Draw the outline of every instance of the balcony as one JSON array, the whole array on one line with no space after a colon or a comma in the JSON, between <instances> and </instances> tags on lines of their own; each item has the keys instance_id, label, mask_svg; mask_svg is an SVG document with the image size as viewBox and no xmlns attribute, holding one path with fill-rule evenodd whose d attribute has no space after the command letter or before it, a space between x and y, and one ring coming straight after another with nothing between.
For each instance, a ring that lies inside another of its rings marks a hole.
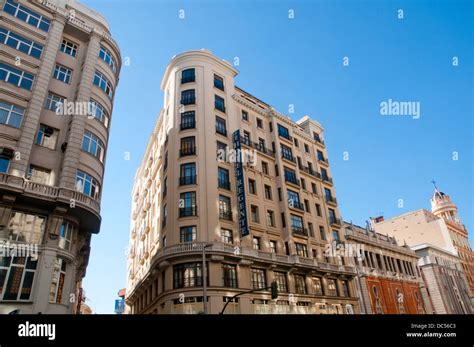
<instances>
[{"instance_id":1,"label":"balcony","mask_svg":"<svg viewBox=\"0 0 474 347\"><path fill-rule=\"evenodd\" d=\"M282 158L286 160L290 161L294 163L296 163L296 160L294 156L290 154L286 153L282 151L281 154Z\"/></svg>"},{"instance_id":2,"label":"balcony","mask_svg":"<svg viewBox=\"0 0 474 347\"><path fill-rule=\"evenodd\" d=\"M289 200L288 203L289 208L299 209L300 210L304 212L305 211L304 204L303 204L298 201L294 202L296 201Z\"/></svg>"},{"instance_id":3,"label":"balcony","mask_svg":"<svg viewBox=\"0 0 474 347\"><path fill-rule=\"evenodd\" d=\"M300 186L300 181L294 177L295 176L285 174L285 182L287 182L295 185Z\"/></svg>"},{"instance_id":4,"label":"balcony","mask_svg":"<svg viewBox=\"0 0 474 347\"><path fill-rule=\"evenodd\" d=\"M297 226L293 226L291 227L293 235L301 236L305 236L307 237L309 236L308 231L307 229L302 227Z\"/></svg>"},{"instance_id":5,"label":"balcony","mask_svg":"<svg viewBox=\"0 0 474 347\"><path fill-rule=\"evenodd\" d=\"M321 177L320 173L319 173L312 168L304 166L305 165L299 165L299 169L304 172L312 176L319 178L321 178Z\"/></svg>"},{"instance_id":6,"label":"balcony","mask_svg":"<svg viewBox=\"0 0 474 347\"><path fill-rule=\"evenodd\" d=\"M325 199L325 201L329 204L336 206L337 206L337 199L331 196L326 196Z\"/></svg>"},{"instance_id":7,"label":"balcony","mask_svg":"<svg viewBox=\"0 0 474 347\"><path fill-rule=\"evenodd\" d=\"M258 151L262 153L270 156L274 158L275 158L275 152L271 149L264 147L262 144L258 143L253 143L252 146L254 148Z\"/></svg>"},{"instance_id":8,"label":"balcony","mask_svg":"<svg viewBox=\"0 0 474 347\"><path fill-rule=\"evenodd\" d=\"M182 186L188 185L192 185L196 184L197 176L198 175L192 175L188 176L184 176L179 178L179 185Z\"/></svg>"},{"instance_id":9,"label":"balcony","mask_svg":"<svg viewBox=\"0 0 474 347\"><path fill-rule=\"evenodd\" d=\"M197 216L197 206L193 206L191 207L185 207L179 208L179 217L186 217Z\"/></svg>"},{"instance_id":10,"label":"balcony","mask_svg":"<svg viewBox=\"0 0 474 347\"><path fill-rule=\"evenodd\" d=\"M341 220L337 218L329 218L329 221L332 226L339 226L339 228L342 224L341 225Z\"/></svg>"},{"instance_id":11,"label":"balcony","mask_svg":"<svg viewBox=\"0 0 474 347\"><path fill-rule=\"evenodd\" d=\"M219 211L219 219L224 220L232 221L232 213L229 209L228 211Z\"/></svg>"},{"instance_id":12,"label":"balcony","mask_svg":"<svg viewBox=\"0 0 474 347\"><path fill-rule=\"evenodd\" d=\"M196 127L196 123L194 119L190 120L185 120L181 122L180 126L180 130L195 129Z\"/></svg>"},{"instance_id":13,"label":"balcony","mask_svg":"<svg viewBox=\"0 0 474 347\"><path fill-rule=\"evenodd\" d=\"M291 136L287 133L283 132L279 130L278 132L278 136L281 138L285 139L291 142L293 142L293 140L292 136Z\"/></svg>"},{"instance_id":14,"label":"balcony","mask_svg":"<svg viewBox=\"0 0 474 347\"><path fill-rule=\"evenodd\" d=\"M326 165L327 167L329 164L329 162L327 158L322 157L318 157L318 162L319 162Z\"/></svg>"},{"instance_id":15,"label":"balcony","mask_svg":"<svg viewBox=\"0 0 474 347\"><path fill-rule=\"evenodd\" d=\"M223 189L228 190L230 191L231 189L231 185L229 180L218 180L218 188L219 188Z\"/></svg>"},{"instance_id":16,"label":"balcony","mask_svg":"<svg viewBox=\"0 0 474 347\"><path fill-rule=\"evenodd\" d=\"M323 140L321 139L319 135L315 134L314 137L314 139L316 143L321 145L324 146L325 146L325 144Z\"/></svg>"},{"instance_id":17,"label":"balcony","mask_svg":"<svg viewBox=\"0 0 474 347\"><path fill-rule=\"evenodd\" d=\"M180 157L188 156L197 154L196 153L196 147L187 147L189 148L184 148L179 150Z\"/></svg>"},{"instance_id":18,"label":"balcony","mask_svg":"<svg viewBox=\"0 0 474 347\"><path fill-rule=\"evenodd\" d=\"M327 183L332 185L333 183L333 179L329 177L325 176L322 176L321 178L323 182Z\"/></svg>"}]
</instances>

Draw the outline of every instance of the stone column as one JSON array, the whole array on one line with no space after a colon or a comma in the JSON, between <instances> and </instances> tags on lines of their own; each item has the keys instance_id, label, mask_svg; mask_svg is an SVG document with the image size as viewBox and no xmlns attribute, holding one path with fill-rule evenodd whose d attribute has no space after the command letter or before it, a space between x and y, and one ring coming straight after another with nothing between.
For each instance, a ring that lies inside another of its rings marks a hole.
<instances>
[{"instance_id":1,"label":"stone column","mask_svg":"<svg viewBox=\"0 0 474 347\"><path fill-rule=\"evenodd\" d=\"M59 186L74 189L76 172L79 162L80 153L82 145L83 134L87 117L87 115L72 115L70 130L67 140L67 147L65 152L63 166L61 174ZM80 83L76 100L76 102L89 102L92 90L93 81L98 54L100 47L100 36L95 32L91 32L87 53L85 59Z\"/></svg>"},{"instance_id":2,"label":"stone column","mask_svg":"<svg viewBox=\"0 0 474 347\"><path fill-rule=\"evenodd\" d=\"M64 16L57 14L53 22L49 32L47 42L44 48L43 55L38 71L35 77L31 94L31 98L23 120L21 135L18 142L16 150L20 155L11 162L11 174L20 177L24 177L28 165L31 152L39 126L40 120L40 116L44 107L44 103L48 92L48 87L56 62L56 57L61 41L66 19Z\"/></svg>"}]
</instances>

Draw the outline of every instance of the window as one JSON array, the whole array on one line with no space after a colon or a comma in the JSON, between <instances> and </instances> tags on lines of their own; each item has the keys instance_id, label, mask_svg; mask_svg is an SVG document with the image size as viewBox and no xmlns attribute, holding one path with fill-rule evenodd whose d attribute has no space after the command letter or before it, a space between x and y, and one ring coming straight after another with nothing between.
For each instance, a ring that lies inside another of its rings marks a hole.
<instances>
[{"instance_id":1,"label":"window","mask_svg":"<svg viewBox=\"0 0 474 347\"><path fill-rule=\"evenodd\" d=\"M324 161L324 155L322 151L318 150L317 151L317 157L319 161Z\"/></svg>"},{"instance_id":2,"label":"window","mask_svg":"<svg viewBox=\"0 0 474 347\"><path fill-rule=\"evenodd\" d=\"M334 209L329 208L328 211L329 216L329 220L331 224L337 224L338 220L337 222L336 214Z\"/></svg>"},{"instance_id":3,"label":"window","mask_svg":"<svg viewBox=\"0 0 474 347\"><path fill-rule=\"evenodd\" d=\"M304 144L305 151L306 153L310 153L309 147L308 144Z\"/></svg>"},{"instance_id":4,"label":"window","mask_svg":"<svg viewBox=\"0 0 474 347\"><path fill-rule=\"evenodd\" d=\"M232 230L228 229L221 228L221 241L224 243L229 244L233 244L233 234Z\"/></svg>"},{"instance_id":5,"label":"window","mask_svg":"<svg viewBox=\"0 0 474 347\"><path fill-rule=\"evenodd\" d=\"M274 212L270 210L267 210L267 222L268 226L273 227L275 227L275 223Z\"/></svg>"},{"instance_id":6,"label":"window","mask_svg":"<svg viewBox=\"0 0 474 347\"><path fill-rule=\"evenodd\" d=\"M37 266L37 261L30 258L32 257L0 257L0 300L8 300L21 301L30 299L35 271Z\"/></svg>"},{"instance_id":7,"label":"window","mask_svg":"<svg viewBox=\"0 0 474 347\"><path fill-rule=\"evenodd\" d=\"M312 212L310 210L309 201L305 199L304 202L305 211L308 213Z\"/></svg>"},{"instance_id":8,"label":"window","mask_svg":"<svg viewBox=\"0 0 474 347\"><path fill-rule=\"evenodd\" d=\"M269 243L270 248L270 252L275 254L278 253L277 242L278 241L271 240Z\"/></svg>"},{"instance_id":9,"label":"window","mask_svg":"<svg viewBox=\"0 0 474 347\"><path fill-rule=\"evenodd\" d=\"M167 219L168 211L166 203L163 207L163 214L162 223L162 227L165 227L167 222ZM166 246L166 237L163 237L163 246Z\"/></svg>"},{"instance_id":10,"label":"window","mask_svg":"<svg viewBox=\"0 0 474 347\"><path fill-rule=\"evenodd\" d=\"M321 208L320 204L317 204L315 205L316 209L317 216L321 217L322 215Z\"/></svg>"},{"instance_id":11,"label":"window","mask_svg":"<svg viewBox=\"0 0 474 347\"><path fill-rule=\"evenodd\" d=\"M243 132L243 136L242 141L244 144L250 145L251 141L250 134L249 132L244 130Z\"/></svg>"},{"instance_id":12,"label":"window","mask_svg":"<svg viewBox=\"0 0 474 347\"><path fill-rule=\"evenodd\" d=\"M262 119L258 118L257 119L257 127L263 129L263 123Z\"/></svg>"},{"instance_id":13,"label":"window","mask_svg":"<svg viewBox=\"0 0 474 347\"><path fill-rule=\"evenodd\" d=\"M224 99L220 97L217 95L215 95L215 109L216 109L220 111L225 113L225 103Z\"/></svg>"},{"instance_id":14,"label":"window","mask_svg":"<svg viewBox=\"0 0 474 347\"><path fill-rule=\"evenodd\" d=\"M53 265L53 275L50 290L49 302L52 303L61 304L62 302L64 286L66 274L66 268L67 264L66 261L60 258L56 258Z\"/></svg>"},{"instance_id":15,"label":"window","mask_svg":"<svg viewBox=\"0 0 474 347\"><path fill-rule=\"evenodd\" d=\"M82 150L91 154L97 158L102 162L103 162L105 153L104 144L97 136L86 130L84 130L82 146Z\"/></svg>"},{"instance_id":16,"label":"window","mask_svg":"<svg viewBox=\"0 0 474 347\"><path fill-rule=\"evenodd\" d=\"M72 224L68 222L63 222L61 225L59 233L59 242L58 244L59 248L69 251L71 248L73 232L74 228Z\"/></svg>"},{"instance_id":17,"label":"window","mask_svg":"<svg viewBox=\"0 0 474 347\"><path fill-rule=\"evenodd\" d=\"M237 288L237 274L236 265L226 264L222 264L223 278L223 285L224 287Z\"/></svg>"},{"instance_id":18,"label":"window","mask_svg":"<svg viewBox=\"0 0 474 347\"><path fill-rule=\"evenodd\" d=\"M199 287L203 285L202 266L201 262L194 262L192 263L186 263L173 266L173 280L174 289L182 288L195 287Z\"/></svg>"},{"instance_id":19,"label":"window","mask_svg":"<svg viewBox=\"0 0 474 347\"><path fill-rule=\"evenodd\" d=\"M227 144L217 141L217 160L222 162L226 162L227 160Z\"/></svg>"},{"instance_id":20,"label":"window","mask_svg":"<svg viewBox=\"0 0 474 347\"><path fill-rule=\"evenodd\" d=\"M248 112L244 110L243 109L241 113L242 119L242 120L247 121L248 121Z\"/></svg>"},{"instance_id":21,"label":"window","mask_svg":"<svg viewBox=\"0 0 474 347\"><path fill-rule=\"evenodd\" d=\"M285 228L286 226L286 220L284 212L281 213L281 217L282 227Z\"/></svg>"},{"instance_id":22,"label":"window","mask_svg":"<svg viewBox=\"0 0 474 347\"><path fill-rule=\"evenodd\" d=\"M215 74L214 73L214 87L215 87L223 91L224 91L224 83L223 78Z\"/></svg>"},{"instance_id":23,"label":"window","mask_svg":"<svg viewBox=\"0 0 474 347\"><path fill-rule=\"evenodd\" d=\"M98 181L88 174L80 170L77 170L76 175L76 190L93 198L96 199L99 197L99 185Z\"/></svg>"},{"instance_id":24,"label":"window","mask_svg":"<svg viewBox=\"0 0 474 347\"><path fill-rule=\"evenodd\" d=\"M255 223L259 223L259 214L258 207L254 205L251 205L251 221Z\"/></svg>"},{"instance_id":25,"label":"window","mask_svg":"<svg viewBox=\"0 0 474 347\"><path fill-rule=\"evenodd\" d=\"M216 116L216 131L219 135L220 134L224 136L227 136L226 123L226 122L223 118Z\"/></svg>"},{"instance_id":26,"label":"window","mask_svg":"<svg viewBox=\"0 0 474 347\"><path fill-rule=\"evenodd\" d=\"M307 294L306 289L305 276L303 275L296 274L294 275L295 287L295 292L298 294Z\"/></svg>"},{"instance_id":27,"label":"window","mask_svg":"<svg viewBox=\"0 0 474 347\"><path fill-rule=\"evenodd\" d=\"M0 124L8 125L16 128L20 128L22 121L24 115L25 109L3 101L0 101Z\"/></svg>"},{"instance_id":28,"label":"window","mask_svg":"<svg viewBox=\"0 0 474 347\"><path fill-rule=\"evenodd\" d=\"M71 82L72 70L60 65L56 65L53 75L53 79L54 78L68 84Z\"/></svg>"},{"instance_id":29,"label":"window","mask_svg":"<svg viewBox=\"0 0 474 347\"><path fill-rule=\"evenodd\" d=\"M179 207L180 205L179 213L179 217L184 217L195 216L197 215L196 196L196 192L185 192L180 194L180 198Z\"/></svg>"},{"instance_id":30,"label":"window","mask_svg":"<svg viewBox=\"0 0 474 347\"><path fill-rule=\"evenodd\" d=\"M335 279L327 279L328 296L337 296L337 292L336 281Z\"/></svg>"},{"instance_id":31,"label":"window","mask_svg":"<svg viewBox=\"0 0 474 347\"><path fill-rule=\"evenodd\" d=\"M278 292L286 293L288 292L287 281L286 273L274 271L274 280L277 284Z\"/></svg>"},{"instance_id":32,"label":"window","mask_svg":"<svg viewBox=\"0 0 474 347\"><path fill-rule=\"evenodd\" d=\"M295 208L299 208L301 204L300 201L299 195L298 193L288 189L287 191L288 197L288 202L290 207Z\"/></svg>"},{"instance_id":33,"label":"window","mask_svg":"<svg viewBox=\"0 0 474 347\"><path fill-rule=\"evenodd\" d=\"M305 179L301 178L301 185L302 189L306 190L306 184Z\"/></svg>"},{"instance_id":34,"label":"window","mask_svg":"<svg viewBox=\"0 0 474 347\"><path fill-rule=\"evenodd\" d=\"M223 189L230 190L229 170L228 170L224 168L218 167L218 187Z\"/></svg>"},{"instance_id":35,"label":"window","mask_svg":"<svg viewBox=\"0 0 474 347\"><path fill-rule=\"evenodd\" d=\"M35 58L39 59L42 53L43 46L37 43L27 39L9 30L0 27L0 44L4 44L8 46L26 54Z\"/></svg>"},{"instance_id":36,"label":"window","mask_svg":"<svg viewBox=\"0 0 474 347\"><path fill-rule=\"evenodd\" d=\"M326 235L325 231L324 226L319 226L319 228L320 236L321 240L326 240Z\"/></svg>"},{"instance_id":37,"label":"window","mask_svg":"<svg viewBox=\"0 0 474 347\"><path fill-rule=\"evenodd\" d=\"M22 5L12 0L7 0L3 9L7 13L29 24L46 32L49 32L50 20Z\"/></svg>"},{"instance_id":38,"label":"window","mask_svg":"<svg viewBox=\"0 0 474 347\"><path fill-rule=\"evenodd\" d=\"M311 185L312 189L312 193L315 194L317 194L317 189L316 184L312 182Z\"/></svg>"},{"instance_id":39,"label":"window","mask_svg":"<svg viewBox=\"0 0 474 347\"><path fill-rule=\"evenodd\" d=\"M322 279L319 277L314 277L312 278L313 290L314 294L317 295L321 296L325 294L323 294Z\"/></svg>"},{"instance_id":40,"label":"window","mask_svg":"<svg viewBox=\"0 0 474 347\"><path fill-rule=\"evenodd\" d=\"M91 116L95 116L93 117L100 122L107 128L109 123L109 115L107 111L105 109L103 105L93 99L90 99L90 104L91 102L93 112Z\"/></svg>"},{"instance_id":41,"label":"window","mask_svg":"<svg viewBox=\"0 0 474 347\"><path fill-rule=\"evenodd\" d=\"M253 247L253 249L257 250L261 250L260 238L258 237L253 237L252 241Z\"/></svg>"},{"instance_id":42,"label":"window","mask_svg":"<svg viewBox=\"0 0 474 347\"><path fill-rule=\"evenodd\" d=\"M249 193L249 194L253 194L256 195L257 193L256 185L256 181L252 179L248 179Z\"/></svg>"},{"instance_id":43,"label":"window","mask_svg":"<svg viewBox=\"0 0 474 347\"><path fill-rule=\"evenodd\" d=\"M325 198L327 203L328 202L333 201L332 194L331 190L327 188L324 188Z\"/></svg>"},{"instance_id":44,"label":"window","mask_svg":"<svg viewBox=\"0 0 474 347\"><path fill-rule=\"evenodd\" d=\"M262 173L268 175L269 173L268 163L264 162L264 161L261 162L262 168Z\"/></svg>"},{"instance_id":45,"label":"window","mask_svg":"<svg viewBox=\"0 0 474 347\"><path fill-rule=\"evenodd\" d=\"M31 90L32 85L34 77L33 75L18 69L14 68L9 65L0 62L0 79L17 87L28 90Z\"/></svg>"},{"instance_id":46,"label":"window","mask_svg":"<svg viewBox=\"0 0 474 347\"><path fill-rule=\"evenodd\" d=\"M295 160L292 153L292 149L289 147L282 144L281 146L281 150L282 156L283 158L288 160L293 161Z\"/></svg>"},{"instance_id":47,"label":"window","mask_svg":"<svg viewBox=\"0 0 474 347\"><path fill-rule=\"evenodd\" d=\"M165 177L163 181L163 189L162 196L163 200L167 195L168 185L167 177Z\"/></svg>"},{"instance_id":48,"label":"window","mask_svg":"<svg viewBox=\"0 0 474 347\"><path fill-rule=\"evenodd\" d=\"M76 57L78 48L78 46L74 43L66 39L63 39L60 47L60 51L64 53L73 57ZM99 55L100 57L100 52Z\"/></svg>"},{"instance_id":49,"label":"window","mask_svg":"<svg viewBox=\"0 0 474 347\"><path fill-rule=\"evenodd\" d=\"M1 148L0 146L0 172L3 173L8 173L8 172L10 161L13 157L14 153L13 150L12 150L8 148Z\"/></svg>"},{"instance_id":50,"label":"window","mask_svg":"<svg viewBox=\"0 0 474 347\"><path fill-rule=\"evenodd\" d=\"M314 237L314 228L312 223L308 222L308 226L309 236Z\"/></svg>"},{"instance_id":51,"label":"window","mask_svg":"<svg viewBox=\"0 0 474 347\"><path fill-rule=\"evenodd\" d=\"M262 289L266 288L266 279L265 270L261 269L253 268L251 268L251 283L252 289Z\"/></svg>"},{"instance_id":52,"label":"window","mask_svg":"<svg viewBox=\"0 0 474 347\"><path fill-rule=\"evenodd\" d=\"M295 242L296 251L297 255L303 257L308 258L308 254L307 247L305 244L297 243Z\"/></svg>"},{"instance_id":53,"label":"window","mask_svg":"<svg viewBox=\"0 0 474 347\"><path fill-rule=\"evenodd\" d=\"M267 185L264 185L265 199L270 200L272 200L272 193L271 186Z\"/></svg>"},{"instance_id":54,"label":"window","mask_svg":"<svg viewBox=\"0 0 474 347\"><path fill-rule=\"evenodd\" d=\"M291 224L292 230L293 232L299 234L304 235L306 234L303 225L303 221L302 217L295 215L292 214L291 217Z\"/></svg>"},{"instance_id":55,"label":"window","mask_svg":"<svg viewBox=\"0 0 474 347\"><path fill-rule=\"evenodd\" d=\"M195 82L195 70L194 68L190 68L182 71L181 83L183 84L191 82Z\"/></svg>"},{"instance_id":56,"label":"window","mask_svg":"<svg viewBox=\"0 0 474 347\"><path fill-rule=\"evenodd\" d=\"M180 153L180 157L192 155L196 155L195 138L194 136L191 137L185 137L181 139Z\"/></svg>"},{"instance_id":57,"label":"window","mask_svg":"<svg viewBox=\"0 0 474 347\"><path fill-rule=\"evenodd\" d=\"M51 182L50 181L51 170L30 164L28 168L28 177L30 181L42 184L47 185Z\"/></svg>"},{"instance_id":58,"label":"window","mask_svg":"<svg viewBox=\"0 0 474 347\"><path fill-rule=\"evenodd\" d=\"M280 187L278 187L277 190L278 197L279 201L282 201L282 191Z\"/></svg>"},{"instance_id":59,"label":"window","mask_svg":"<svg viewBox=\"0 0 474 347\"><path fill-rule=\"evenodd\" d=\"M329 179L329 177L326 169L325 168L321 168L321 176L323 181L328 181Z\"/></svg>"},{"instance_id":60,"label":"window","mask_svg":"<svg viewBox=\"0 0 474 347\"><path fill-rule=\"evenodd\" d=\"M11 216L9 222L8 227L0 231L0 238L8 239L14 242L24 242L32 244L41 244L46 223L46 217L37 215L14 211Z\"/></svg>"},{"instance_id":61,"label":"window","mask_svg":"<svg viewBox=\"0 0 474 347\"><path fill-rule=\"evenodd\" d=\"M189 111L181 113L181 120L180 129L183 130L189 129L193 129L196 127L195 120L195 111Z\"/></svg>"},{"instance_id":62,"label":"window","mask_svg":"<svg viewBox=\"0 0 474 347\"><path fill-rule=\"evenodd\" d=\"M340 240L339 233L337 230L332 230L333 241L334 240L338 241Z\"/></svg>"},{"instance_id":63,"label":"window","mask_svg":"<svg viewBox=\"0 0 474 347\"><path fill-rule=\"evenodd\" d=\"M266 151L265 140L261 138L259 138L258 141L258 150L262 151L262 152L266 153Z\"/></svg>"},{"instance_id":64,"label":"window","mask_svg":"<svg viewBox=\"0 0 474 347\"><path fill-rule=\"evenodd\" d=\"M288 128L285 127L279 124L278 125L278 135L281 137L285 138L289 140L291 140L291 135L290 137Z\"/></svg>"},{"instance_id":65,"label":"window","mask_svg":"<svg viewBox=\"0 0 474 347\"><path fill-rule=\"evenodd\" d=\"M113 72L116 73L117 68L117 64L113 56L109 50L103 46L101 44L98 57L103 60L108 65L112 68Z\"/></svg>"},{"instance_id":66,"label":"window","mask_svg":"<svg viewBox=\"0 0 474 347\"><path fill-rule=\"evenodd\" d=\"M185 163L187 164L182 164L180 167L180 186L196 184L196 167L195 163Z\"/></svg>"},{"instance_id":67,"label":"window","mask_svg":"<svg viewBox=\"0 0 474 347\"><path fill-rule=\"evenodd\" d=\"M97 71L96 70L94 77L93 84L95 85L105 92L109 98L113 98L113 91L112 86L106 77L101 73Z\"/></svg>"},{"instance_id":68,"label":"window","mask_svg":"<svg viewBox=\"0 0 474 347\"><path fill-rule=\"evenodd\" d=\"M284 170L285 181L288 182L292 183L296 185L299 185L299 182L297 178L296 179L296 175L295 171L292 170L285 167Z\"/></svg>"},{"instance_id":69,"label":"window","mask_svg":"<svg viewBox=\"0 0 474 347\"><path fill-rule=\"evenodd\" d=\"M294 138L294 145L299 148L299 144L298 139Z\"/></svg>"},{"instance_id":70,"label":"window","mask_svg":"<svg viewBox=\"0 0 474 347\"><path fill-rule=\"evenodd\" d=\"M45 108L58 114L62 111L61 110L64 106L65 99L62 97L57 95L50 92L48 95L47 100L46 98Z\"/></svg>"},{"instance_id":71,"label":"window","mask_svg":"<svg viewBox=\"0 0 474 347\"><path fill-rule=\"evenodd\" d=\"M197 230L196 226L186 226L180 228L180 241L181 243L190 242L194 242L196 239Z\"/></svg>"},{"instance_id":72,"label":"window","mask_svg":"<svg viewBox=\"0 0 474 347\"><path fill-rule=\"evenodd\" d=\"M188 89L190 90L185 90L181 92L181 103L182 105L186 105L195 104L195 90L193 89Z\"/></svg>"},{"instance_id":73,"label":"window","mask_svg":"<svg viewBox=\"0 0 474 347\"><path fill-rule=\"evenodd\" d=\"M40 124L40 126L36 139L36 144L50 149L55 150L58 136L59 132L58 130L43 124Z\"/></svg>"},{"instance_id":74,"label":"window","mask_svg":"<svg viewBox=\"0 0 474 347\"><path fill-rule=\"evenodd\" d=\"M231 202L231 198L221 195L219 195L219 218L221 219L228 220L232 220Z\"/></svg>"},{"instance_id":75,"label":"window","mask_svg":"<svg viewBox=\"0 0 474 347\"><path fill-rule=\"evenodd\" d=\"M343 293L342 293L344 297L350 297L349 284L347 280L343 280L341 281L342 287Z\"/></svg>"}]
</instances>

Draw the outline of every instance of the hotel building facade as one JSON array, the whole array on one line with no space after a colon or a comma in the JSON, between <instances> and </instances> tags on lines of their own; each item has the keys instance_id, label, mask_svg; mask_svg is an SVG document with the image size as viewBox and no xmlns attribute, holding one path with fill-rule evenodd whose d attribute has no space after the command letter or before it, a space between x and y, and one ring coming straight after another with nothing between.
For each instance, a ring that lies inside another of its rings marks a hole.
<instances>
[{"instance_id":1,"label":"hotel building facade","mask_svg":"<svg viewBox=\"0 0 474 347\"><path fill-rule=\"evenodd\" d=\"M0 313L74 313L79 307L82 279L85 275L89 259L91 235L99 232L101 222L100 202L114 93L119 77L121 59L118 45L110 36L108 23L101 15L73 0L44 1L0 0L0 240L1 244L0 269ZM24 251L13 254L14 249Z\"/></svg>"},{"instance_id":2,"label":"hotel building facade","mask_svg":"<svg viewBox=\"0 0 474 347\"><path fill-rule=\"evenodd\" d=\"M141 164L137 171L132 195L133 203L127 276L126 301L128 313L219 313L227 301L236 294L242 294L227 305L225 313L340 313L359 313L360 309L354 280L355 272L350 259L325 254L329 242L344 243L345 239L321 125L306 116L296 123L269 105L236 86L234 80L237 72L233 66L205 50L186 52L173 57L165 72L161 85L164 95L164 105L151 136ZM279 297L272 301L269 288L273 280L278 284ZM204 296L203 276L206 280L207 292ZM243 161L236 160L241 153Z\"/></svg>"}]
</instances>

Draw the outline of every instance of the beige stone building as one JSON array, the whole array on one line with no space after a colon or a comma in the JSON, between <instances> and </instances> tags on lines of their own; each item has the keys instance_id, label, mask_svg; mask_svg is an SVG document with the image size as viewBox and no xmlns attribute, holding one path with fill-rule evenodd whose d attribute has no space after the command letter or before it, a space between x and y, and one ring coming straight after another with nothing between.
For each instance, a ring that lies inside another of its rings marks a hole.
<instances>
[{"instance_id":1,"label":"beige stone building","mask_svg":"<svg viewBox=\"0 0 474 347\"><path fill-rule=\"evenodd\" d=\"M321 125L306 116L296 123L254 96L236 86L234 79L238 73L232 65L205 50L187 52L173 57L162 79L161 88L164 92L164 105L149 141L142 163L137 171L132 195L133 203L128 264L126 299L129 313L197 313L202 312L219 313L233 295L242 294L227 306L226 313L359 313L359 305L354 280L354 268L345 257L327 255L324 251L329 242L344 242L344 234ZM280 295L273 301L268 288L273 281L277 282ZM203 301L203 273L207 274L207 308ZM265 289L253 293L243 294L254 289ZM240 152L244 162L236 160Z\"/></svg>"},{"instance_id":2,"label":"beige stone building","mask_svg":"<svg viewBox=\"0 0 474 347\"><path fill-rule=\"evenodd\" d=\"M88 263L91 235L99 232L101 219L100 212L100 201L114 92L118 82L121 60L118 44L111 38L108 23L101 15L73 0L42 1L0 0L0 249L0 314L15 311L22 313L73 313L76 309L78 291ZM12 251L19 248L25 251L22 255Z\"/></svg>"}]
</instances>

